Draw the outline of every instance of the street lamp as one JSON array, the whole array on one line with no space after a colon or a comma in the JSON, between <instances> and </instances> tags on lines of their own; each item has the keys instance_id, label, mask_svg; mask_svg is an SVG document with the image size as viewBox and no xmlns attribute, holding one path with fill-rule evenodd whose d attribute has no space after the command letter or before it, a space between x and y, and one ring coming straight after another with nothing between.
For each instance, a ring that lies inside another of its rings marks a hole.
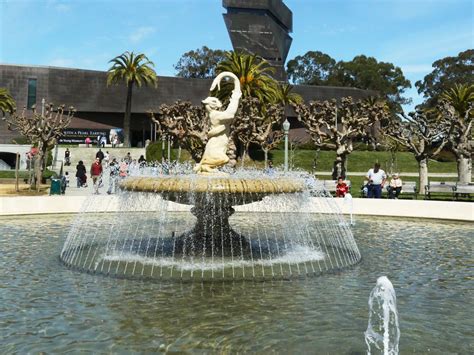
<instances>
[{"instance_id":1,"label":"street lamp","mask_svg":"<svg viewBox=\"0 0 474 355\"><path fill-rule=\"evenodd\" d=\"M290 127L290 123L289 122L286 118L282 125L283 127L285 143L285 147L284 166L284 171L287 172L288 170L288 135Z\"/></svg>"},{"instance_id":2,"label":"street lamp","mask_svg":"<svg viewBox=\"0 0 474 355\"><path fill-rule=\"evenodd\" d=\"M162 139L162 143L161 152L162 164L165 160L165 143L167 139L166 136L166 134L163 134L161 138Z\"/></svg>"}]
</instances>

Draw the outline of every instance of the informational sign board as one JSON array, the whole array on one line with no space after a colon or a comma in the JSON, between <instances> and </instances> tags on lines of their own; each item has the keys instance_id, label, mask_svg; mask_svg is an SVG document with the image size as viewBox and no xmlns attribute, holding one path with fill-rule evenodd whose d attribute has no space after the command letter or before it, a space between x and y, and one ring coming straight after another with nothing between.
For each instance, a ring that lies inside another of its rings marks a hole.
<instances>
[{"instance_id":1,"label":"informational sign board","mask_svg":"<svg viewBox=\"0 0 474 355\"><path fill-rule=\"evenodd\" d=\"M119 143L123 141L122 129L82 129L68 128L63 130L63 135L59 139L59 144L84 144L87 137L91 140L92 144L96 143L99 136L101 137L105 137L107 141L107 144L111 143L112 137L116 135L118 137Z\"/></svg>"}]
</instances>

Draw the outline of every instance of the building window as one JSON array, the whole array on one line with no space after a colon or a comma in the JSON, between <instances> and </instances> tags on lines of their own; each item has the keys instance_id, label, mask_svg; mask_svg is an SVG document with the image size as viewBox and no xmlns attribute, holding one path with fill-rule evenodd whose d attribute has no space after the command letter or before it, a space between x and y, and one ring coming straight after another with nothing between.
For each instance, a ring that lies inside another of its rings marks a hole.
<instances>
[{"instance_id":1,"label":"building window","mask_svg":"<svg viewBox=\"0 0 474 355\"><path fill-rule=\"evenodd\" d=\"M28 79L28 90L27 105L27 109L32 109L32 106L36 104L36 93L37 83L37 79Z\"/></svg>"}]
</instances>

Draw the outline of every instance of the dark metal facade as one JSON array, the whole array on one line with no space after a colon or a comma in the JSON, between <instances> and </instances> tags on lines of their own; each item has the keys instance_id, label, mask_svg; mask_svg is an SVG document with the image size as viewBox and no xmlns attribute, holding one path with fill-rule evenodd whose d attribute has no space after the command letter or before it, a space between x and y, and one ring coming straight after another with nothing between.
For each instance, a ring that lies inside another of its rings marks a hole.
<instances>
[{"instance_id":1,"label":"dark metal facade","mask_svg":"<svg viewBox=\"0 0 474 355\"><path fill-rule=\"evenodd\" d=\"M223 5L227 12L223 16L234 50L239 51L244 51L261 56L269 62L275 69L275 79L283 81L286 80L286 75L284 65L293 39L289 35L292 31L292 13L282 0L223 0Z\"/></svg>"}]
</instances>

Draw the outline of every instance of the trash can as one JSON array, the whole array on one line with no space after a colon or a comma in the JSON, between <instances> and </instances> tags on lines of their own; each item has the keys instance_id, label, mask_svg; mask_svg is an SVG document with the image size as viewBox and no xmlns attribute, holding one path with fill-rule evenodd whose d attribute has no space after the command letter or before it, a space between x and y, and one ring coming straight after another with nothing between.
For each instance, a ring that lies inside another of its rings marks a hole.
<instances>
[{"instance_id":1,"label":"trash can","mask_svg":"<svg viewBox=\"0 0 474 355\"><path fill-rule=\"evenodd\" d=\"M50 195L60 195L61 193L61 180L56 178L52 178L51 181L50 191Z\"/></svg>"}]
</instances>

